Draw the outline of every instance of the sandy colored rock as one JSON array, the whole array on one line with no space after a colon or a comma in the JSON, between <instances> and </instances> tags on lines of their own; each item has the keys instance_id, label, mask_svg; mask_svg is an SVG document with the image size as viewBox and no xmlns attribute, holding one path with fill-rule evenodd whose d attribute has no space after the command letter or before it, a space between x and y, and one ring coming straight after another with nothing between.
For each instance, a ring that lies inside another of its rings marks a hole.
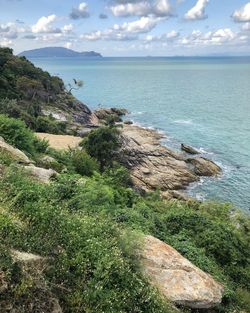
<instances>
[{"instance_id":1,"label":"sandy colored rock","mask_svg":"<svg viewBox=\"0 0 250 313\"><path fill-rule=\"evenodd\" d=\"M45 139L48 140L50 147L61 150L66 150L70 148L75 148L79 145L82 140L82 138L80 137L65 135L58 135L43 133L36 133L37 137L41 139Z\"/></svg>"},{"instance_id":2,"label":"sandy colored rock","mask_svg":"<svg viewBox=\"0 0 250 313\"><path fill-rule=\"evenodd\" d=\"M49 182L51 178L56 176L57 174L57 172L51 169L46 169L34 166L35 165L30 165L28 166L23 166L23 169L29 174L35 178L39 181L43 183L49 183Z\"/></svg>"},{"instance_id":3,"label":"sandy colored rock","mask_svg":"<svg viewBox=\"0 0 250 313\"><path fill-rule=\"evenodd\" d=\"M145 191L149 191L156 190L158 187L162 191L183 189L190 183L198 180L198 178L185 161L185 159L181 153L177 153L161 145L159 140L163 138L162 135L152 130L129 125L124 125L122 132L122 136L123 146L120 154L121 160L125 166L129 168L134 185Z\"/></svg>"},{"instance_id":4,"label":"sandy colored rock","mask_svg":"<svg viewBox=\"0 0 250 313\"><path fill-rule=\"evenodd\" d=\"M8 152L13 158L15 160L18 162L26 164L29 164L33 162L20 150L16 148L15 148L7 143L5 141L1 136L0 139L0 151L1 149Z\"/></svg>"},{"instance_id":5,"label":"sandy colored rock","mask_svg":"<svg viewBox=\"0 0 250 313\"><path fill-rule=\"evenodd\" d=\"M221 173L221 168L212 161L202 157L200 157L196 158L188 159L187 162L188 162L194 166L194 171L197 175L202 176L213 176L217 175Z\"/></svg>"},{"instance_id":6,"label":"sandy colored rock","mask_svg":"<svg viewBox=\"0 0 250 313\"><path fill-rule=\"evenodd\" d=\"M220 172L220 168L213 162L204 158L200 158L188 159L183 153L174 151L166 147L161 145L161 140L164 136L154 130L144 128L133 125L128 125L124 124L122 131L122 148L119 154L120 160L130 171L134 186L140 190L149 191L160 189L163 196L171 196L171 191L178 190L178 191L183 190L191 183L199 180L199 176L208 176L215 175ZM177 198L172 194L172 197Z\"/></svg>"},{"instance_id":7,"label":"sandy colored rock","mask_svg":"<svg viewBox=\"0 0 250 313\"><path fill-rule=\"evenodd\" d=\"M144 274L148 277L150 282L159 288L160 292L169 300L177 304L192 308L196 308L201 309L206 308L211 308L221 303L223 292L223 286L215 281L212 277L195 266L174 249L170 246L152 236L145 236L145 245L141 254L141 260Z\"/></svg>"}]
</instances>

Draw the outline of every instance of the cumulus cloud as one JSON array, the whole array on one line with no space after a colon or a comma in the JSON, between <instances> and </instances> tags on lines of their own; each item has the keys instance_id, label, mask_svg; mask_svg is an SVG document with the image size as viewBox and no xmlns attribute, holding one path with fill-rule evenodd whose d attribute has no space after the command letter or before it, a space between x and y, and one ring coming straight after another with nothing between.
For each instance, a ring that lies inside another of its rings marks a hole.
<instances>
[{"instance_id":1,"label":"cumulus cloud","mask_svg":"<svg viewBox=\"0 0 250 313\"><path fill-rule=\"evenodd\" d=\"M100 40L110 40L125 41L134 40L138 38L138 34L146 33L151 31L157 24L161 19L161 18L152 17L152 16L150 17L142 17L138 20L131 22L126 22L120 25L116 24L112 27L108 29L101 31L97 31L81 35L81 38L85 40L93 41Z\"/></svg>"},{"instance_id":2,"label":"cumulus cloud","mask_svg":"<svg viewBox=\"0 0 250 313\"><path fill-rule=\"evenodd\" d=\"M37 22L36 24L31 27L33 33L59 33L61 32L60 29L52 27L52 23L56 20L57 17L54 13L53 15L45 16L41 17Z\"/></svg>"},{"instance_id":3,"label":"cumulus cloud","mask_svg":"<svg viewBox=\"0 0 250 313\"><path fill-rule=\"evenodd\" d=\"M151 15L158 16L170 16L172 13L172 8L170 4L169 0L143 0L139 1L127 1L119 2L111 6L110 8L114 16L124 17L133 16L147 16Z\"/></svg>"},{"instance_id":4,"label":"cumulus cloud","mask_svg":"<svg viewBox=\"0 0 250 313\"><path fill-rule=\"evenodd\" d=\"M190 35L183 37L178 40L179 45L194 46L192 47L215 45L219 46L226 45L235 45L244 44L248 41L249 37L245 36L240 32L235 32L233 31L229 28L224 28L214 31L206 32L204 33L199 30L194 30Z\"/></svg>"},{"instance_id":5,"label":"cumulus cloud","mask_svg":"<svg viewBox=\"0 0 250 313\"><path fill-rule=\"evenodd\" d=\"M73 30L73 25L71 24L66 24L68 25L64 25L61 30L62 32L62 33L66 34L70 34Z\"/></svg>"},{"instance_id":6,"label":"cumulus cloud","mask_svg":"<svg viewBox=\"0 0 250 313\"><path fill-rule=\"evenodd\" d=\"M184 18L187 20L202 20L207 18L207 15L205 14L205 10L207 3L208 5L209 0L198 0L195 5L195 6L190 9L185 15Z\"/></svg>"},{"instance_id":7,"label":"cumulus cloud","mask_svg":"<svg viewBox=\"0 0 250 313\"><path fill-rule=\"evenodd\" d=\"M174 30L169 32L158 36L148 35L146 36L145 41L148 42L158 42L156 41L163 42L170 42L170 43L174 41L179 38L180 34L176 31Z\"/></svg>"},{"instance_id":8,"label":"cumulus cloud","mask_svg":"<svg viewBox=\"0 0 250 313\"><path fill-rule=\"evenodd\" d=\"M250 2L247 3L242 7L234 12L232 16L235 22L250 22Z\"/></svg>"},{"instance_id":9,"label":"cumulus cloud","mask_svg":"<svg viewBox=\"0 0 250 313\"><path fill-rule=\"evenodd\" d=\"M88 10L88 6L87 3L83 2L82 3L81 2L77 8L73 8L71 13L70 14L70 18L75 20L79 19L88 18L90 15Z\"/></svg>"}]
</instances>

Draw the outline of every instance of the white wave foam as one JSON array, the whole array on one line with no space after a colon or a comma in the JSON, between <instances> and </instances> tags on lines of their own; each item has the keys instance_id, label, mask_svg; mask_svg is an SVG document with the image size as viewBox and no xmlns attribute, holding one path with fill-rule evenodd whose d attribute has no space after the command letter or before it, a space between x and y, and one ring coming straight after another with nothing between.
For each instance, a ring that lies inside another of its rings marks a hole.
<instances>
[{"instance_id":1,"label":"white wave foam","mask_svg":"<svg viewBox=\"0 0 250 313\"><path fill-rule=\"evenodd\" d=\"M181 119L179 120L174 120L173 122L177 124L184 124L189 125L193 124L193 121L191 119L187 120L183 120Z\"/></svg>"}]
</instances>

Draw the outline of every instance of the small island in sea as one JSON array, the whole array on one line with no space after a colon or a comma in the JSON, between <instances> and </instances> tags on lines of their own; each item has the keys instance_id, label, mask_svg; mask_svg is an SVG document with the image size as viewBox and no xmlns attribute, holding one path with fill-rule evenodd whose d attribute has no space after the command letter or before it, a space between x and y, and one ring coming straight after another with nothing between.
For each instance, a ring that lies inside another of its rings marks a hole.
<instances>
[{"instance_id":1,"label":"small island in sea","mask_svg":"<svg viewBox=\"0 0 250 313\"><path fill-rule=\"evenodd\" d=\"M78 52L67 48L61 47L46 47L44 48L34 49L21 52L18 56L24 56L28 58L43 58L47 57L48 58L54 57L58 57L83 58L101 58L102 56L101 54L94 51L92 51Z\"/></svg>"}]
</instances>

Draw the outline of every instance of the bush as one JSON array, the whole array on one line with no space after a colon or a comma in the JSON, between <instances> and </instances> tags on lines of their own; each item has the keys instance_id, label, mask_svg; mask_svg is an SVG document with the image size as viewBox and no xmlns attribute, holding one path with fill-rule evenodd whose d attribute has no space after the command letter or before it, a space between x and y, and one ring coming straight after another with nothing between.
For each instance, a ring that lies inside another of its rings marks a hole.
<instances>
[{"instance_id":1,"label":"bush","mask_svg":"<svg viewBox=\"0 0 250 313\"><path fill-rule=\"evenodd\" d=\"M28 129L24 122L20 120L12 118L8 118L7 116L1 115L0 116L0 136L2 136L5 140L9 144L13 145L19 149L24 151L30 154L34 154L35 153L35 149L34 144L35 137L33 133L30 129Z\"/></svg>"},{"instance_id":2,"label":"bush","mask_svg":"<svg viewBox=\"0 0 250 313\"><path fill-rule=\"evenodd\" d=\"M83 176L89 176L93 175L94 172L99 170L99 166L96 160L91 157L84 151L82 151L77 149L75 150L71 150L69 153L69 157L76 172L77 173Z\"/></svg>"},{"instance_id":3,"label":"bush","mask_svg":"<svg viewBox=\"0 0 250 313\"><path fill-rule=\"evenodd\" d=\"M54 134L61 134L65 133L66 129L66 123L64 122L58 122L54 119L49 117L43 116L39 116L36 121L36 131L38 132L42 132Z\"/></svg>"},{"instance_id":4,"label":"bush","mask_svg":"<svg viewBox=\"0 0 250 313\"><path fill-rule=\"evenodd\" d=\"M100 164L101 170L103 171L105 167L112 167L114 159L118 150L121 146L120 132L117 128L113 127L102 127L98 129L91 132L88 136L83 142L82 144L85 149L89 155L96 159Z\"/></svg>"}]
</instances>

